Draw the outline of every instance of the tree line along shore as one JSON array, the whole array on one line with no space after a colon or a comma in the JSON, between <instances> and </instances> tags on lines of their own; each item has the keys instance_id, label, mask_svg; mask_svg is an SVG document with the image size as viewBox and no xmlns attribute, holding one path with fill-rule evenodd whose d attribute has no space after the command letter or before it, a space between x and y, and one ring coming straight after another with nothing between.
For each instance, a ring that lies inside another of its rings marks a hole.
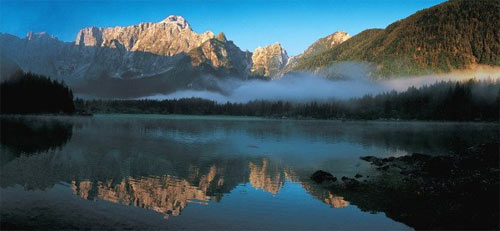
<instances>
[{"instance_id":1,"label":"tree line along shore","mask_svg":"<svg viewBox=\"0 0 500 231\"><path fill-rule=\"evenodd\" d=\"M223 103L200 98L189 98L162 100L109 100L103 99L93 100L75 99L72 90L63 82L52 80L48 77L31 73L18 72L10 78L0 84L1 96L1 114L80 114L112 113L214 115L249 116L276 118L311 119L381 120L422 120L445 121L498 121L500 108L500 80L442 81L420 87L410 87L405 91L399 92L393 91L344 100L336 99L303 102L256 100L244 103L227 102Z\"/></svg>"}]
</instances>

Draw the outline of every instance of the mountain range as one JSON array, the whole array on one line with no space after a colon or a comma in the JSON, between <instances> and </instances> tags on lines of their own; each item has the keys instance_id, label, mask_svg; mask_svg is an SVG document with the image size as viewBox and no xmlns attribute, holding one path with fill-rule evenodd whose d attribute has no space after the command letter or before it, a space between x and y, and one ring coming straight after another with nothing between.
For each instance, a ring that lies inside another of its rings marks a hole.
<instances>
[{"instance_id":1,"label":"mountain range","mask_svg":"<svg viewBox=\"0 0 500 231\"><path fill-rule=\"evenodd\" d=\"M457 69L466 69L478 64L500 66L500 2L496 0L452 0L420 11L383 29L368 29L352 37L347 33L339 31L320 39L311 45L300 55L289 57L285 49L278 43L259 48L253 52L243 51L222 33L216 35L210 31L197 34L183 17L172 15L157 23L148 22L130 26L105 28L91 27L81 29L73 42L64 42L44 32L37 33L29 32L24 39L0 32L0 74L3 80L17 68L65 80L77 93L102 97L137 97L161 93L168 93L181 89L222 91L217 84L216 79L235 78L243 80L254 79L274 79L282 77L291 72L311 71L331 77L322 71L339 62L352 61L366 63L373 66L373 76L400 76L447 72Z\"/></svg>"}]
</instances>

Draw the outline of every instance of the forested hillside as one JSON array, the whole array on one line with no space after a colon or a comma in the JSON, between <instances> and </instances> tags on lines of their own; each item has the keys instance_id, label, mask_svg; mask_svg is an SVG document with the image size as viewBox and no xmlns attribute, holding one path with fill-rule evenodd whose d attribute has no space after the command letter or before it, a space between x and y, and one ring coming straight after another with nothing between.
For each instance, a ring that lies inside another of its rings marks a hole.
<instances>
[{"instance_id":1,"label":"forested hillside","mask_svg":"<svg viewBox=\"0 0 500 231\"><path fill-rule=\"evenodd\" d=\"M376 65L375 75L385 76L404 75L415 75L446 72L457 69L466 69L477 64L500 66L500 0L452 0L436 6L422 10L402 20L396 22L383 29L370 29L362 32L341 44L313 57L309 57L298 61L295 70L316 70L327 67L336 61L354 61L371 62Z\"/></svg>"}]
</instances>

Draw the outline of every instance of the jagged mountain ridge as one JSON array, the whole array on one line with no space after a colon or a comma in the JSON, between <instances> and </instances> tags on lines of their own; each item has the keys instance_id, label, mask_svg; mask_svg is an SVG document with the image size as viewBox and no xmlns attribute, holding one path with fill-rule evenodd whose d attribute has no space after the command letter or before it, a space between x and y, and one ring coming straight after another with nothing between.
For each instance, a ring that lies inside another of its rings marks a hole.
<instances>
[{"instance_id":1,"label":"jagged mountain ridge","mask_svg":"<svg viewBox=\"0 0 500 231\"><path fill-rule=\"evenodd\" d=\"M242 76L246 75L251 64L249 52L243 52L231 41L227 40L223 32L216 37L213 32L207 31L201 34L194 32L184 17L171 15L158 23L141 23L137 25L123 27L101 28L92 27L82 29L78 34L75 43L76 45L104 47L123 49L127 51L142 52L150 53L155 55L171 57L187 55L191 60L191 64L196 67L206 64L216 69L220 68L229 70L223 70L221 74L226 75L231 75Z\"/></svg>"},{"instance_id":2,"label":"jagged mountain ridge","mask_svg":"<svg viewBox=\"0 0 500 231\"><path fill-rule=\"evenodd\" d=\"M29 32L26 37L22 39L8 34L0 34L0 49L2 56L2 63L18 65L21 69L62 79L74 87L77 93L81 93L109 97L132 97L148 95L158 93L166 93L185 88L218 90L213 83L200 81L201 77L206 76L239 78L244 79L248 78L252 64L252 52L242 51L222 33L216 36L210 31L199 34L193 31L185 19L180 16L170 16L157 23L141 23L133 26L104 28L90 27L81 29L73 43L63 42L54 37L43 32L37 33Z\"/></svg>"},{"instance_id":3,"label":"jagged mountain ridge","mask_svg":"<svg viewBox=\"0 0 500 231\"><path fill-rule=\"evenodd\" d=\"M214 37L214 35L210 30L201 34L194 32L188 23L183 17L172 15L157 23L141 23L137 25L122 27L118 26L116 27L104 28L90 27L80 30L75 41L76 45L118 48L120 46L128 51L140 51L147 52L158 55L169 56L173 56L182 53L186 53L195 48L200 46L204 42Z\"/></svg>"},{"instance_id":4,"label":"jagged mountain ridge","mask_svg":"<svg viewBox=\"0 0 500 231\"><path fill-rule=\"evenodd\" d=\"M193 31L187 22L181 16L170 16L158 23L142 23L138 25L123 27L102 28L92 27L82 29L78 34L74 44L66 43L44 33L28 33L25 39L19 39L13 36L2 34L1 38L2 44L2 52L10 57L24 69L39 73L68 79L93 78L105 75L115 78L134 78L151 76L167 72L173 68L188 63L185 58L189 58L190 51L201 46L206 42L215 38L214 34L209 31L199 34ZM201 62L192 62L193 66L198 66L205 62L215 68L213 72L217 73L216 69L235 66L239 67L244 74L251 61L247 58L248 54L242 51L230 41L224 40L222 46L218 46L217 54L208 57ZM234 60L228 59L227 62L221 63L214 59L223 59L229 54L235 54L234 56L243 60ZM41 57L45 63L36 63ZM241 62L248 62L242 67ZM233 61L239 63L233 65Z\"/></svg>"}]
</instances>

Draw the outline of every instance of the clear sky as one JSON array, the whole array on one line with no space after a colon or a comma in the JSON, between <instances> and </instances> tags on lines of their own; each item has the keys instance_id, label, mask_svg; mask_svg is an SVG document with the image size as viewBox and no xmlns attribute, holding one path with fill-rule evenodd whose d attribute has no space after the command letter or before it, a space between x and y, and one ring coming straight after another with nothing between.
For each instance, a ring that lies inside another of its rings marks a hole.
<instances>
[{"instance_id":1,"label":"clear sky","mask_svg":"<svg viewBox=\"0 0 500 231\"><path fill-rule=\"evenodd\" d=\"M125 26L145 22L157 22L170 15L180 15L184 17L195 31L200 33L210 29L213 33L224 32L229 40L233 40L241 49L253 51L257 47L279 42L283 45L290 55L297 55L318 39L341 29L353 35L369 28L384 28L392 22L406 17L419 10L438 4L445 0L332 0L328 1L314 0L294 0L290 1L268 0L257 1L245 0L222 0L218 1L202 0L150 1L146 0L138 1L78 1L62 0L42 1L0 0L0 32L13 34L20 37L24 37L28 31L40 32L45 31L64 41L73 41L81 28L91 26L105 27L116 26Z\"/></svg>"}]
</instances>

